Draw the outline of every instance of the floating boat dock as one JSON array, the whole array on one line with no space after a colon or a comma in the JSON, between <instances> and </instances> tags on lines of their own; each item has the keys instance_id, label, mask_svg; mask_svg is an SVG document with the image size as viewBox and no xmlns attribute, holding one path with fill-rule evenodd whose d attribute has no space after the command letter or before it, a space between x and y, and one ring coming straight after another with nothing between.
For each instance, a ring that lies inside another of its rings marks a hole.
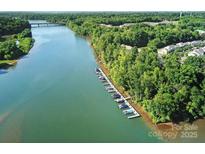
<instances>
[{"instance_id":1,"label":"floating boat dock","mask_svg":"<svg viewBox=\"0 0 205 154\"><path fill-rule=\"evenodd\" d=\"M102 82L105 87L105 89L109 92L107 93L111 93L114 100L116 102L119 104L118 106L127 117L128 119L132 119L140 116L140 115L130 104L127 100L132 98L130 97L125 98L115 87L110 81L103 71L102 70L101 68L96 68L96 70L95 71L97 76ZM118 98L115 98L116 97Z\"/></svg>"},{"instance_id":2,"label":"floating boat dock","mask_svg":"<svg viewBox=\"0 0 205 154\"><path fill-rule=\"evenodd\" d=\"M109 93L117 92L115 90L108 90L108 94Z\"/></svg>"}]
</instances>

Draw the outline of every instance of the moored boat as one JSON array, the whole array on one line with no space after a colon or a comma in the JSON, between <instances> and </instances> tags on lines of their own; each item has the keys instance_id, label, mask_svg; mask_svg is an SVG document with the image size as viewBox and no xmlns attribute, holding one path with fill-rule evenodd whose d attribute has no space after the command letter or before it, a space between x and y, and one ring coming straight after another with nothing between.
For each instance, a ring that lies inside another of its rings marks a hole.
<instances>
[{"instance_id":1,"label":"moored boat","mask_svg":"<svg viewBox=\"0 0 205 154\"><path fill-rule=\"evenodd\" d=\"M98 68L96 68L95 71L97 73L101 73L100 69Z\"/></svg>"},{"instance_id":2,"label":"moored boat","mask_svg":"<svg viewBox=\"0 0 205 154\"><path fill-rule=\"evenodd\" d=\"M134 112L134 110L130 108L131 109L124 110L123 113L127 115L129 114L133 114Z\"/></svg>"},{"instance_id":3,"label":"moored boat","mask_svg":"<svg viewBox=\"0 0 205 154\"><path fill-rule=\"evenodd\" d=\"M124 103L126 101L123 99L119 99L115 101L118 103Z\"/></svg>"},{"instance_id":4,"label":"moored boat","mask_svg":"<svg viewBox=\"0 0 205 154\"><path fill-rule=\"evenodd\" d=\"M125 109L129 107L127 104L120 104L117 106L121 109Z\"/></svg>"},{"instance_id":5,"label":"moored boat","mask_svg":"<svg viewBox=\"0 0 205 154\"><path fill-rule=\"evenodd\" d=\"M121 95L117 93L115 93L112 95L113 99L116 99L121 98Z\"/></svg>"}]
</instances>

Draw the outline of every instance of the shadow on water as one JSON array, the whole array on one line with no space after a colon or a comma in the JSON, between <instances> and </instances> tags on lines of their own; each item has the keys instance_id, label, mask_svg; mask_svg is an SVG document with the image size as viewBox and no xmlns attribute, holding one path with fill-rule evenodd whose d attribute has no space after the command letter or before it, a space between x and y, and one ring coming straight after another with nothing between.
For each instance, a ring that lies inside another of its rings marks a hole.
<instances>
[{"instance_id":1,"label":"shadow on water","mask_svg":"<svg viewBox=\"0 0 205 154\"><path fill-rule=\"evenodd\" d=\"M13 65L11 65L5 66L1 68L0 69L0 75L4 74L9 73L10 70L14 70L16 68L17 64Z\"/></svg>"},{"instance_id":2,"label":"shadow on water","mask_svg":"<svg viewBox=\"0 0 205 154\"><path fill-rule=\"evenodd\" d=\"M8 72L8 71L3 69L0 69L0 75L3 74L9 73Z\"/></svg>"},{"instance_id":3,"label":"shadow on water","mask_svg":"<svg viewBox=\"0 0 205 154\"><path fill-rule=\"evenodd\" d=\"M28 54L23 56L18 59L20 60L21 59L25 59L29 58L29 52Z\"/></svg>"}]
</instances>

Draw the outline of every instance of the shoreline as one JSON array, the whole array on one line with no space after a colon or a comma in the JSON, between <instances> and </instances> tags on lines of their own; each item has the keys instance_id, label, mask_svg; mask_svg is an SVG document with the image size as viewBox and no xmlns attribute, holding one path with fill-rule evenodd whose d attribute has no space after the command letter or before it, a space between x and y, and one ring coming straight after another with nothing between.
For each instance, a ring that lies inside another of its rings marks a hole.
<instances>
[{"instance_id":1,"label":"shoreline","mask_svg":"<svg viewBox=\"0 0 205 154\"><path fill-rule=\"evenodd\" d=\"M6 69L13 66L17 64L18 60L0 60L0 69Z\"/></svg>"}]
</instances>

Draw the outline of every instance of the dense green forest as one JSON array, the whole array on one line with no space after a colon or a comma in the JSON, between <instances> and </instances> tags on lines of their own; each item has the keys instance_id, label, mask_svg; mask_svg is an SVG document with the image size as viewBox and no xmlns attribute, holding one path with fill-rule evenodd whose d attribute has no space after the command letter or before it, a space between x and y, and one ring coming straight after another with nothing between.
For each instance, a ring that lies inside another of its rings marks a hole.
<instances>
[{"instance_id":1,"label":"dense green forest","mask_svg":"<svg viewBox=\"0 0 205 154\"><path fill-rule=\"evenodd\" d=\"M204 117L205 113L205 78L204 66L205 60L204 56L200 57L188 57L183 64L180 61L181 58L177 52L174 52L167 55L162 62L157 55L157 49L175 43L203 39L196 30L199 29L204 30L204 18L205 14L203 12L191 13L184 13L182 17L179 17L179 13L175 12L173 13L166 12L164 13L83 13L57 14L53 15L45 14L39 14L39 16L34 14L20 14L26 18L38 19L39 18L46 19L52 22L66 23L70 28L78 34L89 38L93 46L98 57L103 61L105 66L110 70L110 77L119 85L129 92L133 99L143 107L150 115L155 123L170 121L191 121L198 118ZM147 25L143 22L159 22L164 20L171 21L178 21L174 24L161 24L154 26ZM121 45L124 44L134 47L130 50L128 50ZM119 27L119 26L128 23L135 23L131 26ZM108 24L113 25L110 27L102 26L99 24Z\"/></svg>"},{"instance_id":2,"label":"dense green forest","mask_svg":"<svg viewBox=\"0 0 205 154\"><path fill-rule=\"evenodd\" d=\"M143 12L137 13L133 12L123 13L116 13L112 12L108 13L85 13L75 12L73 13L23 13L15 14L25 19L45 19L51 22L64 23L73 30L77 34L88 38L92 45L98 58L103 62L105 67L109 69L110 76L116 84L123 87L131 95L134 102L139 104L148 112L154 123L171 121L175 122L186 121L192 121L205 116L205 56L189 56L182 62L182 58L179 49L168 54L161 59L157 53L158 49L175 43L199 40L204 40L204 36L201 36L197 30L205 30L205 12L183 12L180 17L180 12ZM6 16L13 16L15 15L11 13ZM126 45L132 48L127 50ZM4 16L7 14L1 14Z\"/></svg>"},{"instance_id":3,"label":"dense green forest","mask_svg":"<svg viewBox=\"0 0 205 154\"><path fill-rule=\"evenodd\" d=\"M31 31L31 27L28 21L26 20L22 20L18 18L6 17L0 17L0 66L4 66L11 61L8 60L15 60L19 58L21 56L27 54L32 46L33 43Z\"/></svg>"},{"instance_id":4,"label":"dense green forest","mask_svg":"<svg viewBox=\"0 0 205 154\"><path fill-rule=\"evenodd\" d=\"M120 86L130 93L135 102L140 104L150 115L154 123L172 121L176 122L183 121L191 121L205 116L205 61L205 57L189 57L181 64L181 58L177 52L173 52L164 57L163 62L158 56L157 49L176 43L204 39L196 30L198 29L203 30L205 29L203 22L205 21L203 17L194 15L185 15L180 18L179 14L162 14L158 14L152 14L145 17L143 14L133 17L129 15L118 15L105 17L101 17L101 15L92 16L88 15L87 16L83 15L70 16L68 20L67 25L78 34L89 38L93 46L98 57L103 61L105 66L109 69L111 78ZM132 25L123 27L108 27L99 25L99 23L113 24L112 21L117 21L121 24L129 22L136 23ZM149 22L158 22L163 20L176 21L174 24L162 24L151 26L144 23L144 21ZM122 46L122 44L128 45L133 47L130 51ZM116 18L115 20L111 19Z\"/></svg>"}]
</instances>

